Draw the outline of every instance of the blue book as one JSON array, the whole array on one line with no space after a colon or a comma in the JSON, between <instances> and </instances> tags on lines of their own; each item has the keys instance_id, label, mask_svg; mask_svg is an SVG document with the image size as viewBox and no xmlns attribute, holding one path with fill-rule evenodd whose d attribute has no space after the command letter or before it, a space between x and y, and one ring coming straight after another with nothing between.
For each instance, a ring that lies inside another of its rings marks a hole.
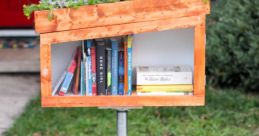
<instances>
[{"instance_id":1,"label":"blue book","mask_svg":"<svg viewBox=\"0 0 259 136\"><path fill-rule=\"evenodd\" d=\"M111 39L112 43L112 90L111 88L112 95L118 95L118 55L119 41L117 39L113 38Z\"/></svg>"},{"instance_id":2,"label":"blue book","mask_svg":"<svg viewBox=\"0 0 259 136\"><path fill-rule=\"evenodd\" d=\"M88 94L89 96L93 96L92 87L92 80L93 80L91 67L92 67L91 52L91 50L93 42L92 40L87 40L86 46L87 58L86 57L87 61L87 65L86 63L87 67L86 67L88 74L87 72L88 78L87 80L88 84Z\"/></svg>"},{"instance_id":3,"label":"blue book","mask_svg":"<svg viewBox=\"0 0 259 136\"><path fill-rule=\"evenodd\" d=\"M86 95L86 91L84 90L86 90L85 85L85 62L83 61L81 61L81 65L80 76L80 93L83 97L84 96Z\"/></svg>"},{"instance_id":4,"label":"blue book","mask_svg":"<svg viewBox=\"0 0 259 136\"><path fill-rule=\"evenodd\" d=\"M119 64L118 77L119 79L118 92L119 95L124 95L124 52L123 51L119 51Z\"/></svg>"},{"instance_id":5,"label":"blue book","mask_svg":"<svg viewBox=\"0 0 259 136\"><path fill-rule=\"evenodd\" d=\"M128 51L127 49L128 53L127 55L128 59L128 95L131 95L132 93L132 38L133 40L132 35L129 35L128 38Z\"/></svg>"}]
</instances>

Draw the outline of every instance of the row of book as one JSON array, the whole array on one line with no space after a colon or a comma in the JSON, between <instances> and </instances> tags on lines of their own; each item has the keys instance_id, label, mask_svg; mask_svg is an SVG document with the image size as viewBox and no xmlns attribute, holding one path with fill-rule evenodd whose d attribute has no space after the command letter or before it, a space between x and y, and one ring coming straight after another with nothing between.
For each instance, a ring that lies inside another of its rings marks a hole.
<instances>
[{"instance_id":1,"label":"row of book","mask_svg":"<svg viewBox=\"0 0 259 136\"><path fill-rule=\"evenodd\" d=\"M142 96L151 96L156 95L154 96L169 95L193 95L193 83L192 85L193 79L192 68L189 66L142 66L137 68L137 95Z\"/></svg>"},{"instance_id":2,"label":"row of book","mask_svg":"<svg viewBox=\"0 0 259 136\"><path fill-rule=\"evenodd\" d=\"M58 82L53 89L52 93L53 97L55 95L63 96L70 95L88 96L107 95L132 95L132 37L130 34L129 36L112 38L98 39L88 40L82 41L82 46L78 47L72 58L70 63L67 68L61 76Z\"/></svg>"}]
</instances>

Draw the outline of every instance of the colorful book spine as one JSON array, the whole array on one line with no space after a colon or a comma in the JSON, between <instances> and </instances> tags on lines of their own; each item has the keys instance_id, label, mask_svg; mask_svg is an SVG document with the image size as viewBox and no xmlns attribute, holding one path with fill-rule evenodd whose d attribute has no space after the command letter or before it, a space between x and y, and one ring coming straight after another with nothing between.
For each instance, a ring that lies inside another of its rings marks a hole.
<instances>
[{"instance_id":1,"label":"colorful book spine","mask_svg":"<svg viewBox=\"0 0 259 136\"><path fill-rule=\"evenodd\" d=\"M106 86L105 88L106 82L105 67L106 67L105 60L106 60L105 51L105 40L103 39L96 39L96 69L97 85L97 94L100 95L106 95Z\"/></svg>"},{"instance_id":2,"label":"colorful book spine","mask_svg":"<svg viewBox=\"0 0 259 136\"><path fill-rule=\"evenodd\" d=\"M128 56L127 54L128 60L128 95L131 95L132 93L132 39L133 39L132 35L129 35L128 38L128 43L127 41L128 45L127 44L128 48L127 51L128 53L127 52Z\"/></svg>"},{"instance_id":3,"label":"colorful book spine","mask_svg":"<svg viewBox=\"0 0 259 136\"><path fill-rule=\"evenodd\" d=\"M107 79L106 88L107 86L106 90L106 94L108 95L111 95L111 91L112 79L112 73L111 75L112 71L112 51L111 47L107 47L106 50L106 58L107 62L106 67L107 65L106 72L107 76L106 74Z\"/></svg>"},{"instance_id":4,"label":"colorful book spine","mask_svg":"<svg viewBox=\"0 0 259 136\"><path fill-rule=\"evenodd\" d=\"M119 51L119 62L118 77L119 81L118 86L118 95L124 95L124 53L123 51Z\"/></svg>"},{"instance_id":5,"label":"colorful book spine","mask_svg":"<svg viewBox=\"0 0 259 136\"><path fill-rule=\"evenodd\" d=\"M61 86L61 88L58 94L61 96L63 96L67 93L72 80L74 75L74 71L75 71L77 65L76 60L77 62L76 58L77 52L73 57L67 70L67 72L64 80Z\"/></svg>"},{"instance_id":6,"label":"colorful book spine","mask_svg":"<svg viewBox=\"0 0 259 136\"><path fill-rule=\"evenodd\" d=\"M85 50L87 56L86 59L85 70L86 68L86 75L85 73L86 77L86 83L88 84L86 88L87 88L87 94L88 96L92 96L93 95L92 90L92 72L91 68L92 64L91 58L91 54L92 40L87 40L86 48L86 52Z\"/></svg>"},{"instance_id":7,"label":"colorful book spine","mask_svg":"<svg viewBox=\"0 0 259 136\"><path fill-rule=\"evenodd\" d=\"M112 43L112 95L118 95L118 53L119 43L118 39L114 38L111 39Z\"/></svg>"},{"instance_id":8,"label":"colorful book spine","mask_svg":"<svg viewBox=\"0 0 259 136\"><path fill-rule=\"evenodd\" d=\"M124 41L124 94L127 94L128 92L128 50L127 52L128 46L127 47L128 44L127 37L125 37L123 43Z\"/></svg>"},{"instance_id":9,"label":"colorful book spine","mask_svg":"<svg viewBox=\"0 0 259 136\"><path fill-rule=\"evenodd\" d=\"M90 51L91 57L91 72L92 86L92 95L95 96L97 95L97 84L96 77L97 79L96 74L96 47L91 47Z\"/></svg>"}]
</instances>

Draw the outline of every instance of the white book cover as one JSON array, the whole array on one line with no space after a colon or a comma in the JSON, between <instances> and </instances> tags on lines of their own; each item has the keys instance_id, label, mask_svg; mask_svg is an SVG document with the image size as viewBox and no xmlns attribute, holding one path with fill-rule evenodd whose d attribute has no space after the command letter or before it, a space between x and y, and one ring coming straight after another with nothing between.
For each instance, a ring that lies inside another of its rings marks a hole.
<instances>
[{"instance_id":1,"label":"white book cover","mask_svg":"<svg viewBox=\"0 0 259 136\"><path fill-rule=\"evenodd\" d=\"M193 75L192 68L188 66L142 66L137 68L137 85L161 85L180 84L192 84L193 80Z\"/></svg>"}]
</instances>

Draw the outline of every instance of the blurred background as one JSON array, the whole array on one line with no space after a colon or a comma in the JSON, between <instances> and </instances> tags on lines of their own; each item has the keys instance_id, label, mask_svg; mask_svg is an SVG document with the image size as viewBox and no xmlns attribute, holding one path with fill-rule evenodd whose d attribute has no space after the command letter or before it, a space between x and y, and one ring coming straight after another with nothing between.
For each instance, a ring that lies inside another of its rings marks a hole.
<instances>
[{"instance_id":1,"label":"blurred background","mask_svg":"<svg viewBox=\"0 0 259 136\"><path fill-rule=\"evenodd\" d=\"M129 135L167 136L190 135L200 136L202 135L217 136L221 135L236 136L259 136L259 0L211 0L212 10L207 19L207 62L206 66L207 82L206 107L148 108L140 110L133 110L129 112ZM0 22L0 127L0 135L33 135L37 136L46 135L114 135L116 131L116 113L111 110L104 110L79 108L69 109L43 109L40 107L39 88L39 40L38 36L33 29L33 18L29 20L23 14L22 9L22 5L26 4L37 3L39 0L0 0L0 9L2 18Z\"/></svg>"}]
</instances>

